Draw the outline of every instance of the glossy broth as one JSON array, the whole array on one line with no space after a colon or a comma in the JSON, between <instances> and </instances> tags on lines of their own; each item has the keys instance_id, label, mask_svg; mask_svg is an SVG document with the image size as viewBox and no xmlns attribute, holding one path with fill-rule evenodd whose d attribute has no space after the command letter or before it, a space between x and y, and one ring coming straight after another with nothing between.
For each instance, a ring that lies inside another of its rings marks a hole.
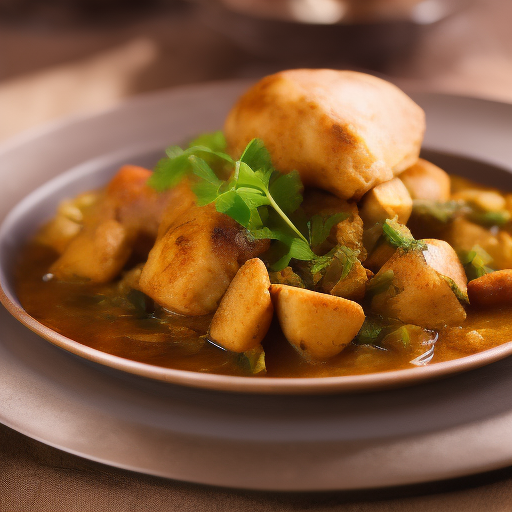
<instances>
[{"instance_id":1,"label":"glossy broth","mask_svg":"<svg viewBox=\"0 0 512 512\"><path fill-rule=\"evenodd\" d=\"M16 291L22 305L30 315L53 330L89 347L124 358L167 368L228 375L250 375L249 365L242 356L224 350L208 342L205 335L212 316L186 317L178 315L157 316L145 314L117 294L117 284L97 285L86 283L68 283L42 279L57 255L46 247L31 241L21 253L16 271ZM306 361L288 344L275 320L263 343L266 355L267 377L317 377L362 374L415 367L410 361L420 354L405 350L385 350L375 346L351 344L337 356L327 362L312 364ZM467 319L461 327L447 328L440 331L430 364L462 357L512 341L512 307L482 311L469 307Z\"/></svg>"}]
</instances>

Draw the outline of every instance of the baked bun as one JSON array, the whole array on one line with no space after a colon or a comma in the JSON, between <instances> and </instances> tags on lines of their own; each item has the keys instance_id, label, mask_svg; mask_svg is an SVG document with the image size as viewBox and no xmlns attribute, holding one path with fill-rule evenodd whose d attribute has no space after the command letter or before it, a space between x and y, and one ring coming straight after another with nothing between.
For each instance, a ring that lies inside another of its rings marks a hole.
<instances>
[{"instance_id":1,"label":"baked bun","mask_svg":"<svg viewBox=\"0 0 512 512\"><path fill-rule=\"evenodd\" d=\"M225 133L231 155L238 158L249 141L254 138L261 138L270 152L275 168L284 173L297 169L305 185L327 190L344 199L357 199L376 185L389 180L416 162L425 130L424 111L396 86L379 78L358 72L321 69L300 69L280 72L266 77L249 89L238 101L228 115L225 125Z\"/></svg>"}]
</instances>

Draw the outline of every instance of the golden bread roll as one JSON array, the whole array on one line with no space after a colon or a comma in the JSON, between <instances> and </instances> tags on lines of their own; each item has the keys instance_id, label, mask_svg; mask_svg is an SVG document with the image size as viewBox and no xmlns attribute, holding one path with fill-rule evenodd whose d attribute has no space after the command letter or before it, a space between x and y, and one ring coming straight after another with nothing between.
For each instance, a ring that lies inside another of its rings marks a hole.
<instances>
[{"instance_id":1,"label":"golden bread roll","mask_svg":"<svg viewBox=\"0 0 512 512\"><path fill-rule=\"evenodd\" d=\"M249 89L237 102L227 117L225 131L229 150L234 157L239 157L248 142L254 138L261 138L270 152L275 168L284 173L297 169L305 185L325 189L344 199L359 198L376 185L389 180L415 163L418 157L425 127L424 111L397 87L379 78L358 72L321 69L300 69L280 72L266 77Z\"/></svg>"}]
</instances>

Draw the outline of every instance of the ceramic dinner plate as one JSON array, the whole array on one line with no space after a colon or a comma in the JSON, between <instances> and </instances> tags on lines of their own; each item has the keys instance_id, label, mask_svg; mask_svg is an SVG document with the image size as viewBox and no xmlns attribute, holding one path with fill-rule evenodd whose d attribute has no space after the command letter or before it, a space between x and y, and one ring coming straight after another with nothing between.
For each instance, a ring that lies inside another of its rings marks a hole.
<instances>
[{"instance_id":1,"label":"ceramic dinner plate","mask_svg":"<svg viewBox=\"0 0 512 512\"><path fill-rule=\"evenodd\" d=\"M79 357L50 344L27 329L2 309L0 340L0 421L19 431L61 449L113 465L172 478L217 485L262 489L301 490L352 489L404 484L462 475L511 464L512 400L508 391L512 383L510 358L458 375L397 390L380 390L373 381L371 386L351 386L359 389L373 387L372 393L305 396L304 392L338 391L335 385L300 382L297 396L283 396L294 384L239 387L257 379L241 379L236 388L248 394L213 391L233 388L233 384L205 384L193 374L161 377L96 358ZM85 184L97 178L94 168L104 173L129 156L145 160L155 158L157 150L201 132L217 129L236 96L247 86L242 83L223 83L178 90L141 97L103 114L69 120L9 141L0 151L1 219L23 197L43 183L73 168ZM450 96L420 94L412 96L426 109L428 126L425 146L438 154L446 151L511 171L512 105ZM16 227L2 246L2 258L13 254L21 230L31 231L35 220L18 212ZM504 357L508 346L497 348L484 363ZM489 171L487 178L502 182L509 177L501 171ZM463 167L479 173L484 167L469 161ZM204 390L182 387L168 382L211 388ZM56 187L74 185L61 176ZM48 193L48 186L37 194Z\"/></svg>"}]
</instances>

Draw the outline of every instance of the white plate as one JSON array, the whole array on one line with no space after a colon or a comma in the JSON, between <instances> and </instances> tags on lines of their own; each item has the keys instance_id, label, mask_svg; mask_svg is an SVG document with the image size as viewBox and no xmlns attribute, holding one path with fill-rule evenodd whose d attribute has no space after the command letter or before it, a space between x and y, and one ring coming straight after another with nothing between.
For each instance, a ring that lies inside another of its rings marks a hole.
<instances>
[{"instance_id":1,"label":"white plate","mask_svg":"<svg viewBox=\"0 0 512 512\"><path fill-rule=\"evenodd\" d=\"M54 347L27 330L2 310L0 344L0 421L17 430L58 448L109 464L173 478L209 484L260 489L301 490L353 489L405 484L451 477L501 467L512 463L512 394L512 362L510 358L462 375L401 390L345 396L290 397L229 394L189 389L133 376L86 361ZM170 142L219 127L226 111L246 84L227 83L178 90L142 97L103 114L61 123L10 142L0 153L0 172L2 176L1 216L38 184L82 162L130 148L164 147ZM512 158L512 106L485 101L437 95L419 95L414 98L426 109L428 122L427 147L475 157L510 169Z\"/></svg>"}]
</instances>

